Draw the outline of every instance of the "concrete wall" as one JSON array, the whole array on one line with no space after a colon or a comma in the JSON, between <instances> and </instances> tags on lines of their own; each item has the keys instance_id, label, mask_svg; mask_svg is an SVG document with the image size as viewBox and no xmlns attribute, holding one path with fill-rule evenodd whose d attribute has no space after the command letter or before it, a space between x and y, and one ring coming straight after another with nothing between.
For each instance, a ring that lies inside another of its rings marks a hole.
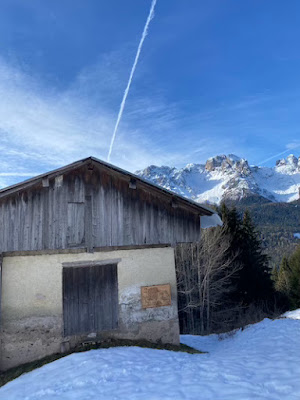
<instances>
[{"instance_id":1,"label":"concrete wall","mask_svg":"<svg viewBox=\"0 0 300 400\"><path fill-rule=\"evenodd\" d=\"M119 325L118 329L111 332L91 332L90 337L95 336L99 339L114 337L133 339L144 339L179 344L179 330L177 306L177 295L174 256L174 250L168 246L164 248L155 248L88 253L66 254L51 254L3 257L2 292L0 343L0 371L11 367L40 358L46 355L63 351L67 348L87 339L87 336L63 337L62 265L66 262L93 261L121 259L118 265ZM163 307L142 309L141 300L141 286L147 286L167 283L171 284L172 296L172 305Z\"/></svg>"}]
</instances>

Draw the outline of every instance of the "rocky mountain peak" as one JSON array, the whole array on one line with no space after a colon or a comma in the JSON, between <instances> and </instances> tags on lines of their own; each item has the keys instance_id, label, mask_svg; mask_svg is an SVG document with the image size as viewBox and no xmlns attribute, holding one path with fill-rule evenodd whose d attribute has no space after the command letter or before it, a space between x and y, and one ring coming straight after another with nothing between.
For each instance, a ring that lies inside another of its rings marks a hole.
<instances>
[{"instance_id":1,"label":"rocky mountain peak","mask_svg":"<svg viewBox=\"0 0 300 400\"><path fill-rule=\"evenodd\" d=\"M205 170L209 172L219 169L224 172L229 172L227 173L236 172L241 173L247 175L250 173L250 169L247 160L239 157L233 154L227 155L219 155L208 159L205 165Z\"/></svg>"},{"instance_id":2,"label":"rocky mountain peak","mask_svg":"<svg viewBox=\"0 0 300 400\"><path fill-rule=\"evenodd\" d=\"M136 171L136 174L139 175L143 174L144 177L148 179L152 179L154 175L161 175L163 174L167 175L171 173L175 168L174 167L172 168L167 166L163 166L159 167L155 165L151 165L141 171Z\"/></svg>"},{"instance_id":3,"label":"rocky mountain peak","mask_svg":"<svg viewBox=\"0 0 300 400\"><path fill-rule=\"evenodd\" d=\"M281 159L276 161L276 167L281 168L287 168L293 170L297 170L297 168L300 172L300 157L298 158L292 154L291 154L285 158Z\"/></svg>"},{"instance_id":4,"label":"rocky mountain peak","mask_svg":"<svg viewBox=\"0 0 300 400\"><path fill-rule=\"evenodd\" d=\"M219 167L221 167L222 163L226 158L225 154L220 156L217 156L209 158L206 162L205 167L206 170L208 171L212 171Z\"/></svg>"},{"instance_id":5,"label":"rocky mountain peak","mask_svg":"<svg viewBox=\"0 0 300 400\"><path fill-rule=\"evenodd\" d=\"M299 199L300 176L300 157L298 158L293 155L289 155L286 159L278 160L275 168L253 166L249 166L248 161L233 154L226 155L218 155L207 160L205 164L188 164L181 169L165 166L160 167L152 165L140 171L136 171L137 175L152 181L158 185L199 202L218 203L225 199L238 201L249 196L253 196L261 197L268 201L282 201L287 202Z\"/></svg>"}]
</instances>

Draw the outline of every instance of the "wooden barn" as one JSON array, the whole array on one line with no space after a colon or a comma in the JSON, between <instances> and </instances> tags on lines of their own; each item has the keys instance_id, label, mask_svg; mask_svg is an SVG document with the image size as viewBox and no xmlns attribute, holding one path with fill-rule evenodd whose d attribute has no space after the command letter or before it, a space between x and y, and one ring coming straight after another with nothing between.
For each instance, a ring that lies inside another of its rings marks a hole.
<instances>
[{"instance_id":1,"label":"wooden barn","mask_svg":"<svg viewBox=\"0 0 300 400\"><path fill-rule=\"evenodd\" d=\"M179 343L179 335L174 248L175 243L199 241L201 222L208 219L217 220L213 211L148 182L130 173L94 158L90 157L51 172L47 173L0 191L0 371L50 354L65 351L75 345L92 339L103 340L110 337Z\"/></svg>"}]
</instances>

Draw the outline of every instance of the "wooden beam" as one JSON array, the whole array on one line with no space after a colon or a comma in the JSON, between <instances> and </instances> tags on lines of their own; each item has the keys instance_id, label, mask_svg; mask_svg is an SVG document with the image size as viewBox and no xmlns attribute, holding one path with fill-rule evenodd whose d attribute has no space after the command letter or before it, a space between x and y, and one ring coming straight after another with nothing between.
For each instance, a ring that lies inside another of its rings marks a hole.
<instances>
[{"instance_id":1,"label":"wooden beam","mask_svg":"<svg viewBox=\"0 0 300 400\"><path fill-rule=\"evenodd\" d=\"M56 176L55 179L55 187L57 188L62 186L63 182L63 175L58 175L60 176Z\"/></svg>"},{"instance_id":2,"label":"wooden beam","mask_svg":"<svg viewBox=\"0 0 300 400\"><path fill-rule=\"evenodd\" d=\"M82 247L80 248L56 249L35 250L21 251L14 251L4 252L5 257L25 256L40 255L65 254L74 254L87 253L87 247ZM154 248L159 248L172 247L170 243L165 243L161 244L151 244L135 245L113 246L93 247L94 252L109 252L121 250L149 249Z\"/></svg>"},{"instance_id":3,"label":"wooden beam","mask_svg":"<svg viewBox=\"0 0 300 400\"><path fill-rule=\"evenodd\" d=\"M177 198L172 198L171 203L172 208L178 208L178 203L176 199Z\"/></svg>"},{"instance_id":4,"label":"wooden beam","mask_svg":"<svg viewBox=\"0 0 300 400\"><path fill-rule=\"evenodd\" d=\"M63 268L68 268L73 267L71 268L78 267L90 267L104 265L115 265L119 263L123 259L119 258L114 258L116 259L95 260L91 261L86 261L70 262L66 262L62 263Z\"/></svg>"},{"instance_id":5,"label":"wooden beam","mask_svg":"<svg viewBox=\"0 0 300 400\"><path fill-rule=\"evenodd\" d=\"M94 168L94 166L92 162L91 162L87 164L87 167L88 171L93 172Z\"/></svg>"},{"instance_id":6,"label":"wooden beam","mask_svg":"<svg viewBox=\"0 0 300 400\"><path fill-rule=\"evenodd\" d=\"M131 189L135 189L137 188L136 179L131 178L129 184L129 188Z\"/></svg>"},{"instance_id":7,"label":"wooden beam","mask_svg":"<svg viewBox=\"0 0 300 400\"><path fill-rule=\"evenodd\" d=\"M49 178L47 177L45 178L43 178L42 181L42 187L49 187Z\"/></svg>"}]
</instances>

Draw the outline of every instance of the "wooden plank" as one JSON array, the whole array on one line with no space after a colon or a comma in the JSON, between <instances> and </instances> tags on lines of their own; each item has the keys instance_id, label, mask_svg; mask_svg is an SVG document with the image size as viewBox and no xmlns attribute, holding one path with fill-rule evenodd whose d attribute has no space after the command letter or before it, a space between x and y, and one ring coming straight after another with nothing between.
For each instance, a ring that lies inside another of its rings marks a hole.
<instances>
[{"instance_id":1,"label":"wooden plank","mask_svg":"<svg viewBox=\"0 0 300 400\"><path fill-rule=\"evenodd\" d=\"M92 199L91 195L87 195L86 197L85 195L85 205L84 212L85 210L84 218L84 222L83 226L85 234L85 241L87 249L88 252L92 253L93 251L94 246L93 239L93 226L92 205Z\"/></svg>"},{"instance_id":2,"label":"wooden plank","mask_svg":"<svg viewBox=\"0 0 300 400\"><path fill-rule=\"evenodd\" d=\"M42 244L42 249L45 249L50 248L49 245L49 230L50 226L49 215L49 180L48 182L48 186L45 186L45 188L42 193Z\"/></svg>"},{"instance_id":3,"label":"wooden plank","mask_svg":"<svg viewBox=\"0 0 300 400\"><path fill-rule=\"evenodd\" d=\"M118 195L117 183L112 177L111 194L110 210L111 216L111 245L118 245L118 201L117 203Z\"/></svg>"},{"instance_id":4,"label":"wooden plank","mask_svg":"<svg viewBox=\"0 0 300 400\"><path fill-rule=\"evenodd\" d=\"M88 276L88 316L89 328L89 332L96 332L95 325L95 316L96 312L95 299L96 283L95 278L95 274L96 268L92 266L88 268L87 272Z\"/></svg>"},{"instance_id":5,"label":"wooden plank","mask_svg":"<svg viewBox=\"0 0 300 400\"><path fill-rule=\"evenodd\" d=\"M112 286L110 291L111 295L111 297L110 301L112 305L112 324L111 329L118 329L119 311L118 290L118 267L115 263L115 265L111 265L111 276Z\"/></svg>"},{"instance_id":6,"label":"wooden plank","mask_svg":"<svg viewBox=\"0 0 300 400\"><path fill-rule=\"evenodd\" d=\"M4 229L0 229L0 253L4 251L4 240L5 234ZM3 227L4 225L3 220L4 216L3 209L3 204L0 204L0 226Z\"/></svg>"},{"instance_id":7,"label":"wooden plank","mask_svg":"<svg viewBox=\"0 0 300 400\"><path fill-rule=\"evenodd\" d=\"M18 238L19 240L18 233L19 227L17 221L19 220L18 216L19 218L18 209L19 211L18 202L13 199L12 198L11 203L13 218L11 219L12 229L12 244L13 248L16 246L18 246Z\"/></svg>"},{"instance_id":8,"label":"wooden plank","mask_svg":"<svg viewBox=\"0 0 300 400\"><path fill-rule=\"evenodd\" d=\"M107 311L105 314L105 329L110 330L112 329L113 325L112 321L114 304L114 300L111 295L111 293L113 285L113 277L112 270L114 266L112 265L105 265L103 267L106 278L105 295L104 301L105 303L105 308Z\"/></svg>"},{"instance_id":9,"label":"wooden plank","mask_svg":"<svg viewBox=\"0 0 300 400\"><path fill-rule=\"evenodd\" d=\"M71 334L69 322L70 314L69 306L70 304L70 291L68 286L70 283L70 276L73 272L68 270L64 269L63 270L63 313L64 331L64 335L67 336Z\"/></svg>"},{"instance_id":10,"label":"wooden plank","mask_svg":"<svg viewBox=\"0 0 300 400\"><path fill-rule=\"evenodd\" d=\"M144 203L142 199L143 193L142 194L139 190L137 190L133 193L136 197L136 207L135 207L137 214L136 220L137 226L136 240L135 244L145 244L144 241Z\"/></svg>"},{"instance_id":11,"label":"wooden plank","mask_svg":"<svg viewBox=\"0 0 300 400\"><path fill-rule=\"evenodd\" d=\"M25 242L24 243L24 247L21 249L33 250L31 247L31 235L32 231L31 227L32 223L32 194L29 192L28 192L26 198L27 196L27 204L25 218L25 231L24 238Z\"/></svg>"},{"instance_id":12,"label":"wooden plank","mask_svg":"<svg viewBox=\"0 0 300 400\"><path fill-rule=\"evenodd\" d=\"M74 271L77 271L78 280L78 284L79 290L78 289L79 297L79 303L78 301L79 307L79 333L89 333L89 301L88 284L89 286L88 273L89 269L81 268L75 268Z\"/></svg>"},{"instance_id":13,"label":"wooden plank","mask_svg":"<svg viewBox=\"0 0 300 400\"><path fill-rule=\"evenodd\" d=\"M30 212L29 231L30 232L29 237L29 249L31 250L35 249L35 244L34 240L37 234L36 229L36 217L35 208L36 196L34 192L31 193Z\"/></svg>"},{"instance_id":14,"label":"wooden plank","mask_svg":"<svg viewBox=\"0 0 300 400\"><path fill-rule=\"evenodd\" d=\"M43 201L42 193L40 190L37 194L36 208L35 210L36 214L35 215L36 231L36 235L34 239L34 244L35 242L34 248L38 249L42 249L43 237L43 206L44 202Z\"/></svg>"},{"instance_id":15,"label":"wooden plank","mask_svg":"<svg viewBox=\"0 0 300 400\"><path fill-rule=\"evenodd\" d=\"M154 222L153 231L153 235L151 240L151 244L158 243L159 243L160 239L160 235L159 234L160 232L159 227L160 223L159 214L159 209L157 203L154 202L153 205L153 224Z\"/></svg>"},{"instance_id":16,"label":"wooden plank","mask_svg":"<svg viewBox=\"0 0 300 400\"><path fill-rule=\"evenodd\" d=\"M99 205L98 209L99 213L99 219L98 219L100 227L99 232L99 236L97 236L95 246L108 246L110 243L109 233L108 228L109 220L108 222L109 215L106 210L106 193L105 189L102 185L98 194L98 199Z\"/></svg>"},{"instance_id":17,"label":"wooden plank","mask_svg":"<svg viewBox=\"0 0 300 400\"><path fill-rule=\"evenodd\" d=\"M111 211L112 213L111 206L111 195L112 197L111 188L111 180L109 177L109 182L105 189L104 199L105 199L102 218L103 220L103 229L104 227L103 233L107 247L112 245L112 229L111 222L112 224L111 215Z\"/></svg>"},{"instance_id":18,"label":"wooden plank","mask_svg":"<svg viewBox=\"0 0 300 400\"><path fill-rule=\"evenodd\" d=\"M123 230L122 241L125 245L129 245L133 243L131 243L132 233L132 229L131 206L131 202L130 195L131 194L127 193L122 197L124 197L123 204Z\"/></svg>"},{"instance_id":19,"label":"wooden plank","mask_svg":"<svg viewBox=\"0 0 300 400\"><path fill-rule=\"evenodd\" d=\"M100 283L99 281L99 289L101 294L100 298L100 302L102 311L101 316L101 325L98 326L98 330L110 330L111 328L111 305L109 299L110 301L110 265L104 265L97 268L101 269L102 275L102 279Z\"/></svg>"},{"instance_id":20,"label":"wooden plank","mask_svg":"<svg viewBox=\"0 0 300 400\"><path fill-rule=\"evenodd\" d=\"M70 269L72 278L71 287L72 287L71 300L72 301L70 319L70 324L72 328L71 331L73 335L74 335L80 332L80 324L79 315L80 311L79 292L79 274L77 269Z\"/></svg>"},{"instance_id":21,"label":"wooden plank","mask_svg":"<svg viewBox=\"0 0 300 400\"><path fill-rule=\"evenodd\" d=\"M118 191L117 194L117 222L118 232L116 245L122 245L123 243L124 217L124 206L123 201L124 197L120 191Z\"/></svg>"},{"instance_id":22,"label":"wooden plank","mask_svg":"<svg viewBox=\"0 0 300 400\"><path fill-rule=\"evenodd\" d=\"M49 213L48 220L48 249L55 249L54 243L54 239L55 223L54 224L55 214L53 208L53 195L54 197L53 183L50 182L50 187L48 191L48 215Z\"/></svg>"},{"instance_id":23,"label":"wooden plank","mask_svg":"<svg viewBox=\"0 0 300 400\"><path fill-rule=\"evenodd\" d=\"M59 222L61 217L60 213L61 205L60 207L61 199L61 193L62 189L60 186L58 189L54 183L53 198L53 203L54 223L54 248L61 248L63 247L59 244L61 243L60 236Z\"/></svg>"},{"instance_id":24,"label":"wooden plank","mask_svg":"<svg viewBox=\"0 0 300 400\"><path fill-rule=\"evenodd\" d=\"M1 254L0 255L0 330L1 328L1 312L2 296L2 270L3 258Z\"/></svg>"},{"instance_id":25,"label":"wooden plank","mask_svg":"<svg viewBox=\"0 0 300 400\"><path fill-rule=\"evenodd\" d=\"M104 276L103 269L102 267L99 267L95 268L95 279L96 283L95 288L95 331L99 331L103 330L103 320L105 312L105 305L103 301L103 292L102 288L104 280Z\"/></svg>"},{"instance_id":26,"label":"wooden plank","mask_svg":"<svg viewBox=\"0 0 300 400\"><path fill-rule=\"evenodd\" d=\"M97 220L99 225L95 231L99 233L95 238L94 246L97 247L107 246L111 246L111 184L111 178L105 174L103 172L100 177L99 189L96 193L97 198L94 200L98 203L97 210Z\"/></svg>"},{"instance_id":27,"label":"wooden plank","mask_svg":"<svg viewBox=\"0 0 300 400\"><path fill-rule=\"evenodd\" d=\"M106 315L107 316L106 320L107 326L106 324L106 329L111 330L117 328L118 318L118 307L117 274L117 265L107 265L103 267L107 278L106 285L106 293L105 300L106 308L108 311Z\"/></svg>"}]
</instances>

